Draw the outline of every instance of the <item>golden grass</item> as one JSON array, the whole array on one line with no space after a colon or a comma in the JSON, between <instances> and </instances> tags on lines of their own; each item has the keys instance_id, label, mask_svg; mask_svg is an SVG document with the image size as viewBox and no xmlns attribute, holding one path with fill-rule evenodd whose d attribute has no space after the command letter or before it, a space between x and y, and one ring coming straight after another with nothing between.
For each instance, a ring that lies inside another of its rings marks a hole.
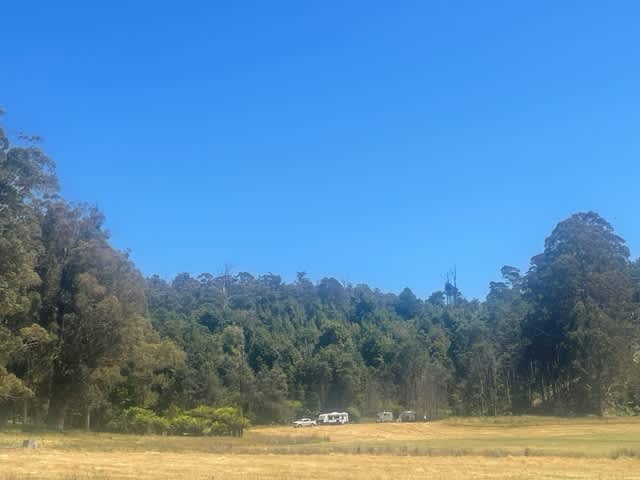
<instances>
[{"instance_id":1,"label":"golden grass","mask_svg":"<svg viewBox=\"0 0 640 480\"><path fill-rule=\"evenodd\" d=\"M45 451L21 452L12 455L0 454L1 479L45 478L56 479L141 479L294 479L298 478L355 480L396 479L445 479L468 478L498 479L639 479L638 461L629 460L522 457L490 458L484 457L420 457L349 455L306 456L258 455L232 455L144 452L112 452L98 453Z\"/></svg>"},{"instance_id":2,"label":"golden grass","mask_svg":"<svg viewBox=\"0 0 640 480\"><path fill-rule=\"evenodd\" d=\"M529 417L505 418L494 419L455 419L425 424L358 424L297 429L289 427L260 427L248 431L244 438L201 438L72 433L68 434L29 434L41 442L41 448L30 451L18 447L28 435L18 432L0 433L0 480L17 480L43 478L72 480L122 479L268 479L283 478L338 479L342 480L395 478L402 479L432 478L437 479L468 478L497 479L625 479L640 478L640 421L635 419L556 419Z\"/></svg>"},{"instance_id":3,"label":"golden grass","mask_svg":"<svg viewBox=\"0 0 640 480\"><path fill-rule=\"evenodd\" d=\"M424 455L436 454L443 455L475 454L500 456L505 454L518 455L547 455L579 457L611 457L621 450L634 451L640 456L640 419L631 418L601 419L597 418L571 419L528 417L502 417L495 419L452 419L439 422L407 424L394 423L376 424L354 424L337 427L326 426L295 430L271 427L254 429L251 433L276 436L285 432L291 436L309 436L310 431L319 436L329 437L329 442L306 445L297 448L306 452L313 450L320 452L351 453L360 446L360 452L392 453Z\"/></svg>"}]
</instances>

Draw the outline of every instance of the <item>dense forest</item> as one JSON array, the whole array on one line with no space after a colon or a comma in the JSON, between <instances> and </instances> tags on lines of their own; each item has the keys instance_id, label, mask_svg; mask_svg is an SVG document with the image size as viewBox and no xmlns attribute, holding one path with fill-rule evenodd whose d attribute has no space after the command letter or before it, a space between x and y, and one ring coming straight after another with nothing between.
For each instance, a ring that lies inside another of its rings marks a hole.
<instances>
[{"instance_id":1,"label":"dense forest","mask_svg":"<svg viewBox=\"0 0 640 480\"><path fill-rule=\"evenodd\" d=\"M406 287L398 296L364 285L344 284L331 277L313 283L302 271L291 284L274 274L255 276L245 272L182 274L169 281L155 276L144 279L127 254L111 247L102 214L96 208L68 203L60 196L54 164L34 138L20 135L10 141L0 128L0 425L10 421L36 426L126 430L126 421L146 415L155 419L172 418L185 412L237 411L254 424L290 421L294 415L313 414L329 409L347 410L355 419L373 417L377 411L411 409L430 419L451 415L495 415L529 413L569 415L628 415L640 412L640 263L631 259L629 249L605 219L592 212L574 214L556 226L545 241L543 252L533 257L527 273L506 265L500 270L503 280L492 282L485 301L468 300L453 281L422 299Z\"/></svg>"}]
</instances>

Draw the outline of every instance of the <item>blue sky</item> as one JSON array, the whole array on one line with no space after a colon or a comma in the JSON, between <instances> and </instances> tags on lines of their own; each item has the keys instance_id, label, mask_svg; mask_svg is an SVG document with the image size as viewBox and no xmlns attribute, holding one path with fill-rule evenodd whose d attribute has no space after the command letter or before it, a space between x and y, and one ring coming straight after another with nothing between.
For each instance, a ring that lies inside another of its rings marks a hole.
<instances>
[{"instance_id":1,"label":"blue sky","mask_svg":"<svg viewBox=\"0 0 640 480\"><path fill-rule=\"evenodd\" d=\"M555 224L575 211L596 210L613 223L636 257L640 251L639 195L640 165L640 6L639 2L332 1L34 2L4 2L1 12L0 104L8 111L3 123L11 128L43 135L46 149L56 160L65 197L95 203L105 212L115 247L129 249L142 272L169 277L181 271L219 273L225 263L240 271L280 273L287 280L303 269L314 279L327 276L397 292L407 285L422 298L442 286L447 271L456 266L460 289L469 297L482 297L504 263L526 268Z\"/></svg>"}]
</instances>

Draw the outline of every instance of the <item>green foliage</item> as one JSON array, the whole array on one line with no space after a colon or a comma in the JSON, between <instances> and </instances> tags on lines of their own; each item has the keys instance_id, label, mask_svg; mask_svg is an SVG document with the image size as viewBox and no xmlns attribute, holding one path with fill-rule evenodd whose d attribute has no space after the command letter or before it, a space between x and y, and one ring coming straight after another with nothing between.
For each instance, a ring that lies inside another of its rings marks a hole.
<instances>
[{"instance_id":1,"label":"green foliage","mask_svg":"<svg viewBox=\"0 0 640 480\"><path fill-rule=\"evenodd\" d=\"M200 406L187 412L188 416L198 420L203 427L201 434L217 436L240 436L245 428L249 426L248 420L244 418L237 407L228 406L226 407L215 408L204 406Z\"/></svg>"},{"instance_id":2,"label":"green foliage","mask_svg":"<svg viewBox=\"0 0 640 480\"><path fill-rule=\"evenodd\" d=\"M169 431L175 435L190 435L197 436L204 435L208 427L206 419L198 418L185 414L181 414L170 420Z\"/></svg>"},{"instance_id":3,"label":"green foliage","mask_svg":"<svg viewBox=\"0 0 640 480\"><path fill-rule=\"evenodd\" d=\"M240 435L249 417L254 423L288 423L294 415L313 415L325 410L349 410L354 418L372 418L381 409L415 410L419 417L437 418L450 414L492 416L533 411L580 414L640 411L640 261L631 261L629 249L608 222L593 212L578 213L559 223L546 240L544 251L531 259L531 268L525 275L511 265L502 267L503 280L491 283L486 301L466 300L453 280L422 300L407 287L398 295L325 277L315 284L301 271L292 284L273 273L256 277L248 273L200 274L196 279L184 272L168 282L156 276L144 280L127 254L112 248L102 215L96 208L69 204L59 197L53 162L30 139L15 146L0 128L0 422L10 410L22 412L23 421L64 429L66 422L98 429L196 435Z\"/></svg>"},{"instance_id":4,"label":"green foliage","mask_svg":"<svg viewBox=\"0 0 640 480\"><path fill-rule=\"evenodd\" d=\"M529 397L536 397L556 411L603 414L624 396L629 382L629 376L636 368L633 361L633 353L639 340L637 319L638 307L628 250L623 239L615 234L610 224L593 212L575 214L557 226L545 243L545 251L532 259L532 268L526 279L527 295L533 310L525 318L522 334L525 339L523 357L529 360L525 370L529 386Z\"/></svg>"},{"instance_id":5,"label":"green foliage","mask_svg":"<svg viewBox=\"0 0 640 480\"><path fill-rule=\"evenodd\" d=\"M197 436L207 435L216 436L241 436L243 431L249 424L236 407L223 407L217 408L205 406L200 406L188 411L182 411L178 408L173 408L170 415L166 417L158 415L151 410L138 407L132 407L123 411L110 421L106 428L112 431L127 433L148 434L163 434Z\"/></svg>"},{"instance_id":6,"label":"green foliage","mask_svg":"<svg viewBox=\"0 0 640 480\"><path fill-rule=\"evenodd\" d=\"M30 398L34 394L29 388L25 386L23 381L16 377L13 373L9 373L4 367L0 367L0 401Z\"/></svg>"},{"instance_id":7,"label":"green foliage","mask_svg":"<svg viewBox=\"0 0 640 480\"><path fill-rule=\"evenodd\" d=\"M148 434L162 434L170 430L170 424L168 420L155 414L153 411L138 407L132 407L124 411L109 423L108 429L125 433Z\"/></svg>"}]
</instances>

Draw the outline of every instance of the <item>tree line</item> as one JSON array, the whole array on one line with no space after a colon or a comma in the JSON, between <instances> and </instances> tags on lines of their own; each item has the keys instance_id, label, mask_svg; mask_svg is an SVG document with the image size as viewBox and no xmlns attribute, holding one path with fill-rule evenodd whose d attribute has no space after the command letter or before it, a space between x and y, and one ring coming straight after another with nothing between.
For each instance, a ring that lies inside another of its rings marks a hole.
<instances>
[{"instance_id":1,"label":"tree line","mask_svg":"<svg viewBox=\"0 0 640 480\"><path fill-rule=\"evenodd\" d=\"M20 136L12 142L0 128L0 425L12 419L25 424L63 429L67 426L131 431L151 425L188 433L192 431L226 431L219 418L233 418L234 430L245 425L244 417L255 423L287 422L294 416L335 409L348 410L353 418L373 417L377 411L410 409L430 419L451 415L493 415L531 413L570 415L636 414L640 409L640 265L610 224L595 212L576 213L557 225L546 240L543 252L533 257L527 273L506 265L501 269L502 281L492 282L485 301L466 299L453 281L422 299L407 288L397 295L363 285L344 284L331 277L313 283L303 271L291 283L274 274L254 276L244 271L193 277L185 272L168 281L156 276L144 279L129 257L111 246L102 215L96 208L68 203L60 196L54 163L31 137Z\"/></svg>"}]
</instances>

